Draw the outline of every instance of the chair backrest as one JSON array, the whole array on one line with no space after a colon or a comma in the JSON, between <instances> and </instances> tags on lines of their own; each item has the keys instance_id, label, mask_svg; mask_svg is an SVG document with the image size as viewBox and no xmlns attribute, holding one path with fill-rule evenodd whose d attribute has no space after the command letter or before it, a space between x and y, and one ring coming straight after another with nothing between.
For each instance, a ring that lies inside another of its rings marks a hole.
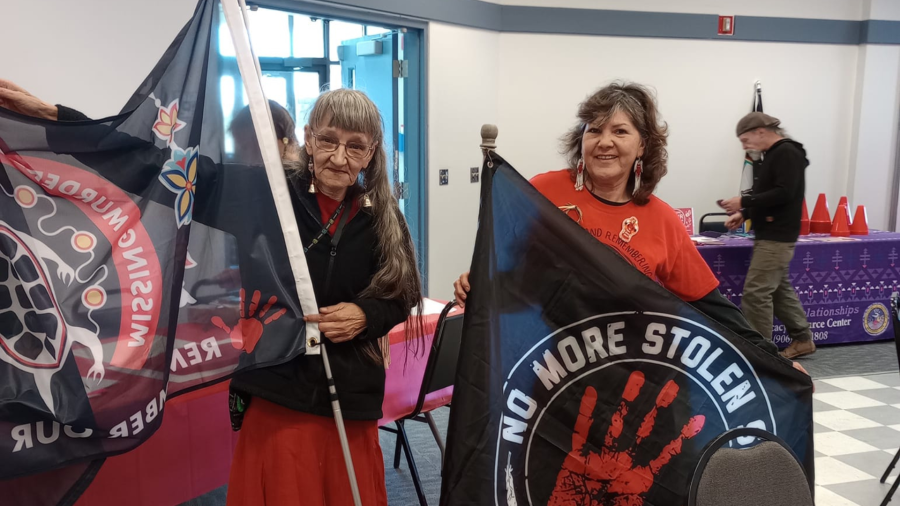
<instances>
[{"instance_id":1,"label":"chair backrest","mask_svg":"<svg viewBox=\"0 0 900 506\"><path fill-rule=\"evenodd\" d=\"M900 364L900 294L895 292L891 294L890 304L891 308L890 308L896 352L898 357L898 364Z\"/></svg>"},{"instance_id":2,"label":"chair backrest","mask_svg":"<svg viewBox=\"0 0 900 506\"><path fill-rule=\"evenodd\" d=\"M679 218L681 222L684 226L689 235L693 235L695 233L694 229L693 208L674 208L676 214Z\"/></svg>"},{"instance_id":3,"label":"chair backrest","mask_svg":"<svg viewBox=\"0 0 900 506\"><path fill-rule=\"evenodd\" d=\"M726 213L707 213L700 218L699 225L699 232L701 233L707 231L721 232L723 233L728 231L724 224L729 215Z\"/></svg>"},{"instance_id":4,"label":"chair backrest","mask_svg":"<svg viewBox=\"0 0 900 506\"><path fill-rule=\"evenodd\" d=\"M687 506L711 506L715 505L744 506L813 506L812 491L814 487L797 457L788 445L774 434L756 428L738 428L726 432L708 444L703 452L692 477ZM735 438L748 436L765 440L747 449L721 448Z\"/></svg>"},{"instance_id":5,"label":"chair backrest","mask_svg":"<svg viewBox=\"0 0 900 506\"><path fill-rule=\"evenodd\" d=\"M463 318L463 312L450 316L450 312L458 303L454 300L446 305L440 314L423 377L423 381L415 409L407 418L417 416L422 410L426 397L429 393L437 391L453 385L455 378L462 334Z\"/></svg>"}]
</instances>

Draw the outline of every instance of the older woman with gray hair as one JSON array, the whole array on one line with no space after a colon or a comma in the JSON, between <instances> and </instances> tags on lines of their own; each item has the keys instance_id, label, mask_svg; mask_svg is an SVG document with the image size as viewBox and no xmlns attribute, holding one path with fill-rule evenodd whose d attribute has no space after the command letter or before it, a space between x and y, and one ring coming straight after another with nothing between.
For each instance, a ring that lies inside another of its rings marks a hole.
<instances>
[{"instance_id":1,"label":"older woman with gray hair","mask_svg":"<svg viewBox=\"0 0 900 506\"><path fill-rule=\"evenodd\" d=\"M620 254L636 268L683 300L727 326L737 334L776 357L778 348L751 329L739 310L720 294L716 278L700 255L673 209L652 193L667 171L667 125L660 120L655 98L648 88L638 84L615 82L600 89L580 104L575 125L563 138L563 151L570 168L540 174L530 180L535 188L601 242ZM454 282L455 297L463 306L470 288L467 272Z\"/></svg>"},{"instance_id":2,"label":"older woman with gray hair","mask_svg":"<svg viewBox=\"0 0 900 506\"><path fill-rule=\"evenodd\" d=\"M344 88L323 93L316 101L304 130L305 143L295 166L287 166L293 204L317 301L322 306L317 315L307 315L307 321L317 322L324 337L341 405L363 505L387 505L382 451L379 445L377 421L381 417L385 386L385 369L379 339L410 316L411 309L421 303L422 292L412 239L389 183L380 112L364 93ZM232 379L232 391L249 400L231 472L227 502L229 506L308 504L337 505L354 504L331 408L322 358L301 355L288 363L242 374ZM421 331L421 316L407 324L408 341Z\"/></svg>"}]
</instances>

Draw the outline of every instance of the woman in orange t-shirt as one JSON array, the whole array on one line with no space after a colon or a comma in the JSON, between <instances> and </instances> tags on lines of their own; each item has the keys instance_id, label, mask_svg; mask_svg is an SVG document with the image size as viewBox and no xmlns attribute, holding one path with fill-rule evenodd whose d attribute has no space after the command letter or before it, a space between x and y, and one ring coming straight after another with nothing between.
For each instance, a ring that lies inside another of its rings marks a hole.
<instances>
[{"instance_id":1,"label":"woman in orange t-shirt","mask_svg":"<svg viewBox=\"0 0 900 506\"><path fill-rule=\"evenodd\" d=\"M667 125L660 121L655 99L648 89L638 84L612 83L592 95L579 105L577 124L564 136L564 150L571 168L537 175L531 181L535 188L599 240L620 254L636 268L700 311L712 317L736 333L772 355L778 356L776 346L751 329L740 310L720 294L717 280L693 244L673 209L652 194L667 170ZM463 306L470 287L467 272L454 283L455 298Z\"/></svg>"}]
</instances>

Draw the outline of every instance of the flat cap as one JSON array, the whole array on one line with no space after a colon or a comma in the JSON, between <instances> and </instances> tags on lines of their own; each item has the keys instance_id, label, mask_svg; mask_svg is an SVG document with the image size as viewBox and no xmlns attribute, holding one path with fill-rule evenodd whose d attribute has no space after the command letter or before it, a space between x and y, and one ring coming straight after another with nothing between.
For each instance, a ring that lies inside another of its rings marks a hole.
<instances>
[{"instance_id":1,"label":"flat cap","mask_svg":"<svg viewBox=\"0 0 900 506\"><path fill-rule=\"evenodd\" d=\"M766 127L775 127L780 125L780 120L761 112L751 112L745 116L738 122L736 130L736 135L739 136L754 129Z\"/></svg>"}]
</instances>

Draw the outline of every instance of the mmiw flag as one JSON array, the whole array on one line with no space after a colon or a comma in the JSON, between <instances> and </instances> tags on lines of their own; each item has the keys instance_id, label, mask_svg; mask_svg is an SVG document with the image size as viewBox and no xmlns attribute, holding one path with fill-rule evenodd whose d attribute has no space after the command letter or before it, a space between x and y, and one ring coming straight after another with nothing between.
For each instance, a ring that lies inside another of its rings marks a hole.
<instances>
[{"instance_id":1,"label":"mmiw flag","mask_svg":"<svg viewBox=\"0 0 900 506\"><path fill-rule=\"evenodd\" d=\"M106 457L131 450L151 436L162 421L166 399L229 377L240 370L284 362L303 352L306 332L294 277L265 167L242 165L224 150L225 122L218 85L225 62L218 50L222 8L217 0L201 0L194 15L119 115L101 120L64 123L37 120L0 109L0 498L1 504L32 505L72 504Z\"/></svg>"},{"instance_id":2,"label":"mmiw flag","mask_svg":"<svg viewBox=\"0 0 900 506\"><path fill-rule=\"evenodd\" d=\"M690 478L704 445L728 429L745 426L766 429L783 438L804 461L809 474L813 468L812 381L785 361L760 350L656 284L592 236L543 197L502 158L491 153L492 168L485 163L478 232L470 277L471 284L448 433L448 450L444 471L441 505L645 505L666 506L685 503Z\"/></svg>"}]
</instances>

